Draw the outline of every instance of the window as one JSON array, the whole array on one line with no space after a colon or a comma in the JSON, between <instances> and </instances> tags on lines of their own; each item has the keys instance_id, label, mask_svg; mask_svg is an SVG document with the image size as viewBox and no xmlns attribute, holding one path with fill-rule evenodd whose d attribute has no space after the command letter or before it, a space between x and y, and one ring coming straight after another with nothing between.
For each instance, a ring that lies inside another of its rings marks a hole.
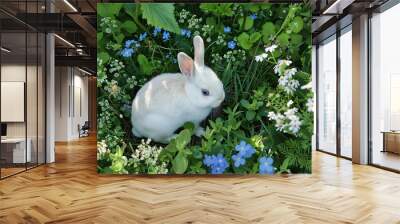
<instances>
[{"instance_id":1,"label":"window","mask_svg":"<svg viewBox=\"0 0 400 224\"><path fill-rule=\"evenodd\" d=\"M400 52L400 45L397 43L400 38L400 34L396 28L400 19L400 5L397 5L379 14L374 14L371 20L371 69L370 118L371 123L370 128L370 136L372 143L372 147L370 153L372 164L396 170L400 170L400 102L399 98L400 94L400 69L398 57L398 52Z\"/></svg>"},{"instance_id":2,"label":"window","mask_svg":"<svg viewBox=\"0 0 400 224\"><path fill-rule=\"evenodd\" d=\"M336 68L336 34L320 44L317 51L318 71L318 119L318 149L324 151L332 153L336 153L336 91L336 75L337 77Z\"/></svg>"}]
</instances>

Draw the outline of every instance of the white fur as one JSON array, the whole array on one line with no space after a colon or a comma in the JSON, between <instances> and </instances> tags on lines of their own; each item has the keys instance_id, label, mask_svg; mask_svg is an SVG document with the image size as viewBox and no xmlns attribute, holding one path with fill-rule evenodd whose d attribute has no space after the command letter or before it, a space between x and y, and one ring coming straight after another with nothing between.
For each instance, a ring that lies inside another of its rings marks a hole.
<instances>
[{"instance_id":1,"label":"white fur","mask_svg":"<svg viewBox=\"0 0 400 224\"><path fill-rule=\"evenodd\" d=\"M132 103L132 116L133 134L138 137L146 137L162 143L168 143L174 136L174 132L186 122L193 122L196 126L196 135L200 135L204 132L198 124L205 119L214 107L218 107L224 99L225 95L222 83L211 69L204 65L204 47L203 40L198 36L194 37L195 57L195 62L183 52L178 54L178 61L182 73L169 73L158 75L145 84L138 92ZM205 97L202 93L202 89L207 89L211 95Z\"/></svg>"}]
</instances>

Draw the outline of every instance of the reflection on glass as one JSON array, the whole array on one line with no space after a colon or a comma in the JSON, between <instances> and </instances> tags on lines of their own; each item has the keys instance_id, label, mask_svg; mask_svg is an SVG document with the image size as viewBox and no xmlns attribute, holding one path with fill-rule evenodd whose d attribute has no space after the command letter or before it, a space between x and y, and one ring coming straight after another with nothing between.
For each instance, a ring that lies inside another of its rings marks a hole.
<instances>
[{"instance_id":1,"label":"reflection on glass","mask_svg":"<svg viewBox=\"0 0 400 224\"><path fill-rule=\"evenodd\" d=\"M340 123L341 145L340 149L341 151L341 155L350 158L352 157L352 38L351 25L343 30L340 39L340 117L341 125Z\"/></svg>"},{"instance_id":2,"label":"reflection on glass","mask_svg":"<svg viewBox=\"0 0 400 224\"><path fill-rule=\"evenodd\" d=\"M372 138L372 163L400 171L400 107L399 103L400 89L400 68L398 58L398 52L400 52L400 45L397 43L400 38L400 33L392 27L397 27L400 16L400 5L397 5L384 12L373 16L371 22L372 28L372 52L371 103L371 118L372 124L371 128Z\"/></svg>"},{"instance_id":3,"label":"reflection on glass","mask_svg":"<svg viewBox=\"0 0 400 224\"><path fill-rule=\"evenodd\" d=\"M1 41L2 47L9 49L9 52L1 51L2 56L1 65L1 121L4 131L3 129L1 144L1 176L4 177L26 170L26 162L30 162L31 156L30 146L26 141L25 99L26 83L26 53L25 49L26 45L26 37L24 33L3 33L1 35Z\"/></svg>"},{"instance_id":4,"label":"reflection on glass","mask_svg":"<svg viewBox=\"0 0 400 224\"><path fill-rule=\"evenodd\" d=\"M333 36L319 46L318 51L318 122L318 148L321 150L336 154L336 43L335 36Z\"/></svg>"}]
</instances>

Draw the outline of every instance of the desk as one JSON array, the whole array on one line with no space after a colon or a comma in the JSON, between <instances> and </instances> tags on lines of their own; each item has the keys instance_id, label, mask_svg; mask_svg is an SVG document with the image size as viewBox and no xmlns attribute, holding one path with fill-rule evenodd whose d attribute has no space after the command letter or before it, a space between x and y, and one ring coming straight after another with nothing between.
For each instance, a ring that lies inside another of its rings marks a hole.
<instances>
[{"instance_id":1,"label":"desk","mask_svg":"<svg viewBox=\"0 0 400 224\"><path fill-rule=\"evenodd\" d=\"M399 131L393 132L395 131L385 131L387 132L382 132L383 134L383 151L381 152L390 152L398 154L400 154L400 133Z\"/></svg>"},{"instance_id":2,"label":"desk","mask_svg":"<svg viewBox=\"0 0 400 224\"><path fill-rule=\"evenodd\" d=\"M26 153L25 150L25 138L4 138L6 139L1 139L2 151L2 159L6 159L6 163L22 163L31 162L31 148L32 142L30 138L27 138L27 142Z\"/></svg>"}]
</instances>

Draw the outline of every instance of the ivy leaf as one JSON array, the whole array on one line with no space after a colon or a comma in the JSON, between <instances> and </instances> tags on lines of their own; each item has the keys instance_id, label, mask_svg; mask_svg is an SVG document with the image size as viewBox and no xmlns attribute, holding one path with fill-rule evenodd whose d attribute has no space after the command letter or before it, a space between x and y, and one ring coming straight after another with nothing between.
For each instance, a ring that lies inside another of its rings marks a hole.
<instances>
[{"instance_id":1,"label":"ivy leaf","mask_svg":"<svg viewBox=\"0 0 400 224\"><path fill-rule=\"evenodd\" d=\"M304 23L301 17L297 16L296 16L290 24L290 28L294 33L298 33L303 29Z\"/></svg>"},{"instance_id":2,"label":"ivy leaf","mask_svg":"<svg viewBox=\"0 0 400 224\"><path fill-rule=\"evenodd\" d=\"M140 66L140 70L146 75L148 75L152 74L152 73L154 69L150 62L148 61L147 57L142 54L139 54L137 58L137 60Z\"/></svg>"},{"instance_id":3,"label":"ivy leaf","mask_svg":"<svg viewBox=\"0 0 400 224\"><path fill-rule=\"evenodd\" d=\"M143 18L146 19L148 24L165 29L165 30L179 34L180 33L180 29L174 15L174 7L173 3L143 3L139 6L141 6L142 14Z\"/></svg>"},{"instance_id":4,"label":"ivy leaf","mask_svg":"<svg viewBox=\"0 0 400 224\"><path fill-rule=\"evenodd\" d=\"M128 33L132 34L136 32L137 28L136 24L132 21L128 20L129 21L124 21L126 22L122 23L121 28L122 28L128 32Z\"/></svg>"},{"instance_id":5,"label":"ivy leaf","mask_svg":"<svg viewBox=\"0 0 400 224\"><path fill-rule=\"evenodd\" d=\"M179 174L183 174L186 170L188 166L188 161L186 157L185 157L183 152L179 152L172 162L172 168L174 172L174 173Z\"/></svg>"},{"instance_id":6,"label":"ivy leaf","mask_svg":"<svg viewBox=\"0 0 400 224\"><path fill-rule=\"evenodd\" d=\"M97 13L102 17L113 17L118 14L123 5L124 4L118 3L99 3L97 6Z\"/></svg>"},{"instance_id":7,"label":"ivy leaf","mask_svg":"<svg viewBox=\"0 0 400 224\"><path fill-rule=\"evenodd\" d=\"M270 37L276 33L276 29L274 24L271 22L266 22L262 27L262 31L263 39L264 43L267 43L269 41Z\"/></svg>"}]
</instances>

